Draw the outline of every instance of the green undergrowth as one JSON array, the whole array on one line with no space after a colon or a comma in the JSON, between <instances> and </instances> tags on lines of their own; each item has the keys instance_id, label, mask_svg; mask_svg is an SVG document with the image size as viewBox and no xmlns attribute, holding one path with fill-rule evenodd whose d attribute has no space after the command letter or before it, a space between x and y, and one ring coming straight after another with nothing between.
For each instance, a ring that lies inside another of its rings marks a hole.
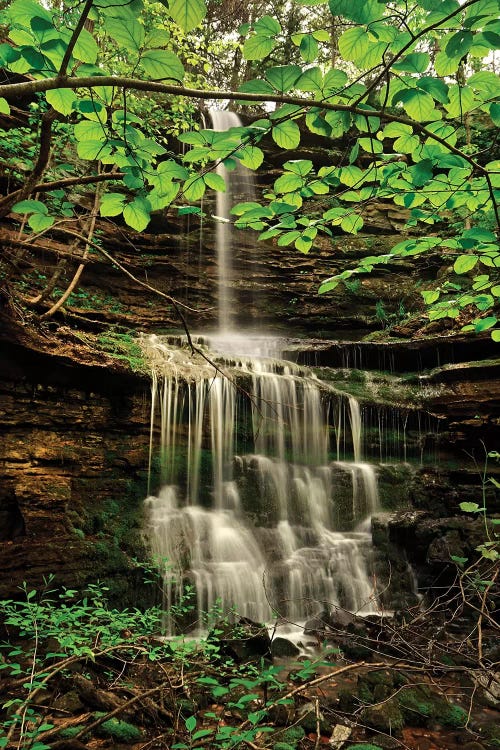
<instances>
[{"instance_id":1,"label":"green undergrowth","mask_svg":"<svg viewBox=\"0 0 500 750\"><path fill-rule=\"evenodd\" d=\"M112 331L107 331L98 335L96 339L96 345L98 349L127 365L135 373L149 375L150 369L145 359L137 337L134 333L119 333Z\"/></svg>"}]
</instances>

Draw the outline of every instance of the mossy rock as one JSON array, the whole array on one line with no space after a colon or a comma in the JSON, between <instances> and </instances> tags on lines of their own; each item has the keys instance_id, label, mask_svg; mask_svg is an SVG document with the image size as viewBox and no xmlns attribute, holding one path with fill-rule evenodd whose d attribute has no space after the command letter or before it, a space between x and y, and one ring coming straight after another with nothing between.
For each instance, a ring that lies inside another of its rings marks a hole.
<instances>
[{"instance_id":1,"label":"mossy rock","mask_svg":"<svg viewBox=\"0 0 500 750\"><path fill-rule=\"evenodd\" d=\"M446 726L454 728L460 728L466 725L468 716L467 712L459 706L448 702L444 697L437 695L424 685L402 690L398 697L398 702L406 722L414 726L427 726L431 722L436 721Z\"/></svg>"},{"instance_id":2,"label":"mossy rock","mask_svg":"<svg viewBox=\"0 0 500 750\"><path fill-rule=\"evenodd\" d=\"M119 719L111 718L96 728L96 733L98 736L110 738L119 743L131 743L139 741L143 738L142 732L134 725Z\"/></svg>"},{"instance_id":3,"label":"mossy rock","mask_svg":"<svg viewBox=\"0 0 500 750\"><path fill-rule=\"evenodd\" d=\"M403 729L405 722L403 716L396 699L390 699L379 705L371 706L367 707L362 711L361 716L362 722L375 730L389 734L393 734Z\"/></svg>"}]
</instances>

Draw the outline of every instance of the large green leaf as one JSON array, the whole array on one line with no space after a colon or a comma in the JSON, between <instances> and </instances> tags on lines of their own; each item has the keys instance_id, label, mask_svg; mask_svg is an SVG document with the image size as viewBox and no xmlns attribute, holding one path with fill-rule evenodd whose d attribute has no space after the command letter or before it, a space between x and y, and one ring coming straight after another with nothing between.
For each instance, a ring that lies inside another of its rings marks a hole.
<instances>
[{"instance_id":1,"label":"large green leaf","mask_svg":"<svg viewBox=\"0 0 500 750\"><path fill-rule=\"evenodd\" d=\"M444 105L448 113L448 115L453 118L461 118L466 113L474 109L476 102L475 96L473 90L467 86L461 87L456 85L449 88L449 103Z\"/></svg>"},{"instance_id":2,"label":"large green leaf","mask_svg":"<svg viewBox=\"0 0 500 750\"><path fill-rule=\"evenodd\" d=\"M419 122L425 122L431 120L437 119L434 103L434 99L427 93L419 89L411 89L398 92L392 103L394 104L398 101L402 102L405 110L411 118Z\"/></svg>"},{"instance_id":3,"label":"large green leaf","mask_svg":"<svg viewBox=\"0 0 500 750\"><path fill-rule=\"evenodd\" d=\"M430 61L430 57L428 53L424 52L414 52L393 63L392 69L396 70L405 71L416 73L424 73L428 68Z\"/></svg>"},{"instance_id":4,"label":"large green leaf","mask_svg":"<svg viewBox=\"0 0 500 750\"><path fill-rule=\"evenodd\" d=\"M281 26L277 20L271 16L265 15L254 24L254 29L256 33L261 34L267 35L273 37L282 32Z\"/></svg>"},{"instance_id":5,"label":"large green leaf","mask_svg":"<svg viewBox=\"0 0 500 750\"><path fill-rule=\"evenodd\" d=\"M318 95L322 93L323 85L323 77L320 68L316 67L312 67L304 71L295 84L295 88L301 91L311 92Z\"/></svg>"},{"instance_id":6,"label":"large green leaf","mask_svg":"<svg viewBox=\"0 0 500 750\"><path fill-rule=\"evenodd\" d=\"M428 93L437 101L441 103L448 103L448 87L446 83L440 79L431 77L425 77L425 76L418 79L417 83L417 87L420 88Z\"/></svg>"},{"instance_id":7,"label":"large green leaf","mask_svg":"<svg viewBox=\"0 0 500 750\"><path fill-rule=\"evenodd\" d=\"M54 89L46 92L46 100L55 110L67 116L73 111L76 95L74 91L67 89Z\"/></svg>"},{"instance_id":8,"label":"large green leaf","mask_svg":"<svg viewBox=\"0 0 500 750\"><path fill-rule=\"evenodd\" d=\"M206 186L202 176L198 175L195 175L186 180L183 186L183 194L186 199L191 202L195 202L201 199L205 192Z\"/></svg>"},{"instance_id":9,"label":"large green leaf","mask_svg":"<svg viewBox=\"0 0 500 750\"><path fill-rule=\"evenodd\" d=\"M87 29L82 29L77 40L72 53L74 58L84 63L95 64L97 60L99 49L97 43L91 33Z\"/></svg>"},{"instance_id":10,"label":"large green leaf","mask_svg":"<svg viewBox=\"0 0 500 750\"><path fill-rule=\"evenodd\" d=\"M168 5L169 12L174 21L178 24L183 31L188 32L192 30L198 26L206 15L206 7L203 0L169 0Z\"/></svg>"},{"instance_id":11,"label":"large green leaf","mask_svg":"<svg viewBox=\"0 0 500 750\"><path fill-rule=\"evenodd\" d=\"M7 13L13 24L18 24L26 28L30 28L31 20L36 17L44 19L52 24L52 15L43 5L38 3L33 0L15 0L11 5L7 5Z\"/></svg>"},{"instance_id":12,"label":"large green leaf","mask_svg":"<svg viewBox=\"0 0 500 750\"><path fill-rule=\"evenodd\" d=\"M303 178L297 174L291 173L285 173L276 180L274 184L274 189L276 193L287 193L292 192L299 189L303 186L304 182Z\"/></svg>"},{"instance_id":13,"label":"large green leaf","mask_svg":"<svg viewBox=\"0 0 500 750\"><path fill-rule=\"evenodd\" d=\"M333 16L342 16L357 23L364 24L369 24L383 17L384 5L380 4L377 0L329 0L329 5L330 11Z\"/></svg>"},{"instance_id":14,"label":"large green leaf","mask_svg":"<svg viewBox=\"0 0 500 750\"><path fill-rule=\"evenodd\" d=\"M226 184L224 178L220 175L214 172L208 172L203 178L206 185L216 191L221 192L226 192Z\"/></svg>"},{"instance_id":15,"label":"large green leaf","mask_svg":"<svg viewBox=\"0 0 500 750\"><path fill-rule=\"evenodd\" d=\"M295 84L301 75L301 68L296 65L286 65L269 68L266 72L266 78L272 86L280 92L288 92Z\"/></svg>"},{"instance_id":16,"label":"large green leaf","mask_svg":"<svg viewBox=\"0 0 500 750\"><path fill-rule=\"evenodd\" d=\"M18 202L12 207L12 211L18 213L39 213L47 215L48 211L47 206L42 202L37 200L29 199Z\"/></svg>"},{"instance_id":17,"label":"large green leaf","mask_svg":"<svg viewBox=\"0 0 500 750\"><path fill-rule=\"evenodd\" d=\"M249 60L258 60L267 57L276 45L275 39L266 35L259 34L255 34L246 39L243 48L244 57Z\"/></svg>"},{"instance_id":18,"label":"large green leaf","mask_svg":"<svg viewBox=\"0 0 500 750\"><path fill-rule=\"evenodd\" d=\"M100 207L100 212L101 216L116 216L122 213L126 199L125 195L118 193L106 193L103 197Z\"/></svg>"},{"instance_id":19,"label":"large green leaf","mask_svg":"<svg viewBox=\"0 0 500 750\"><path fill-rule=\"evenodd\" d=\"M381 63L383 54L386 50L387 46L384 42L372 42L365 28L357 26L349 29L342 34L338 43L340 53L345 60L351 61L361 68L371 68Z\"/></svg>"},{"instance_id":20,"label":"large green leaf","mask_svg":"<svg viewBox=\"0 0 500 750\"><path fill-rule=\"evenodd\" d=\"M461 29L450 37L446 43L444 50L446 54L450 59L458 56L462 57L467 54L473 42L473 35L471 31L465 29Z\"/></svg>"},{"instance_id":21,"label":"large green leaf","mask_svg":"<svg viewBox=\"0 0 500 750\"><path fill-rule=\"evenodd\" d=\"M124 220L130 227L138 232L143 231L147 226L149 224L151 207L149 202L145 199L138 197L126 205L123 211Z\"/></svg>"},{"instance_id":22,"label":"large green leaf","mask_svg":"<svg viewBox=\"0 0 500 750\"><path fill-rule=\"evenodd\" d=\"M109 36L128 51L137 52L143 46L144 40L144 26L136 20L132 18L124 19L111 17L106 19L106 31Z\"/></svg>"},{"instance_id":23,"label":"large green leaf","mask_svg":"<svg viewBox=\"0 0 500 750\"><path fill-rule=\"evenodd\" d=\"M453 268L456 274L463 274L469 271L474 268L478 261L478 256L474 255L466 254L468 255L461 255L455 260Z\"/></svg>"},{"instance_id":24,"label":"large green leaf","mask_svg":"<svg viewBox=\"0 0 500 750\"><path fill-rule=\"evenodd\" d=\"M9 115L10 113L10 107L6 99L0 97L0 113Z\"/></svg>"},{"instance_id":25,"label":"large green leaf","mask_svg":"<svg viewBox=\"0 0 500 750\"><path fill-rule=\"evenodd\" d=\"M280 148L289 149L297 148L300 143L300 131L298 126L294 121L289 120L273 126L272 131L272 137L275 142Z\"/></svg>"},{"instance_id":26,"label":"large green leaf","mask_svg":"<svg viewBox=\"0 0 500 750\"><path fill-rule=\"evenodd\" d=\"M312 34L305 34L302 38L300 44L299 50L302 58L306 63L314 62L317 58L319 50L319 46L317 41Z\"/></svg>"},{"instance_id":27,"label":"large green leaf","mask_svg":"<svg viewBox=\"0 0 500 750\"><path fill-rule=\"evenodd\" d=\"M274 89L267 81L260 79L254 79L245 82L239 86L238 91L247 93L266 94L270 94L274 93Z\"/></svg>"},{"instance_id":28,"label":"large green leaf","mask_svg":"<svg viewBox=\"0 0 500 750\"><path fill-rule=\"evenodd\" d=\"M75 124L74 131L75 138L79 141L88 141L90 140L102 142L106 141L107 137L106 131L101 123L88 120L83 120Z\"/></svg>"},{"instance_id":29,"label":"large green leaf","mask_svg":"<svg viewBox=\"0 0 500 750\"><path fill-rule=\"evenodd\" d=\"M239 149L239 158L241 163L246 167L253 170L260 167L264 159L264 154L262 150L255 146L249 145Z\"/></svg>"},{"instance_id":30,"label":"large green leaf","mask_svg":"<svg viewBox=\"0 0 500 750\"><path fill-rule=\"evenodd\" d=\"M182 82L185 74L184 68L180 60L177 55L170 51L161 49L153 49L145 52L141 58L141 62L147 75L155 80L173 80L178 82Z\"/></svg>"}]
</instances>

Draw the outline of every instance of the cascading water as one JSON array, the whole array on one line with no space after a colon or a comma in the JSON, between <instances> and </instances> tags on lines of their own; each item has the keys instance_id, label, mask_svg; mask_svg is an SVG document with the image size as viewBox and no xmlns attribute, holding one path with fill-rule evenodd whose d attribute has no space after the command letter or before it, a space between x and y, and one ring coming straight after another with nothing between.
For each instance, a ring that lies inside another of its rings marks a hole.
<instances>
[{"instance_id":1,"label":"cascading water","mask_svg":"<svg viewBox=\"0 0 500 750\"><path fill-rule=\"evenodd\" d=\"M211 368L182 361L182 349L175 356L165 338L151 337L142 343L151 359L153 370L150 470L160 461L154 478L160 489L146 500L146 530L153 556L169 561L164 585L167 602L171 604L186 581L194 586L198 612L191 624L194 630L201 627L203 614L221 602L226 609L234 606L239 614L260 621L269 621L274 613L299 622L327 603L355 612L377 611L377 593L370 576L371 538L366 520L379 507L375 469L362 461L362 416L358 402L333 391L308 370L282 360L283 346L279 339L237 334L232 330L234 301L231 297L233 238L229 212L231 205L254 194L247 170L229 172L220 166L227 185L226 193L217 193L217 247L219 270L219 333L203 340L229 378ZM241 123L234 113L211 111L214 131L226 130ZM154 445L159 412L160 450Z\"/></svg>"},{"instance_id":2,"label":"cascading water","mask_svg":"<svg viewBox=\"0 0 500 750\"><path fill-rule=\"evenodd\" d=\"M273 611L297 622L317 610L319 602L328 602L352 611L374 611L377 607L376 592L369 575L370 533L356 526L378 507L374 468L360 462L330 460L331 418L343 432L351 432L356 458L360 459L360 418L358 402L350 401L350 427L337 417L345 412L343 400L303 368L272 359L229 356L221 363L247 392L238 391L230 378L208 376L187 384L175 374L169 361L170 348L155 336L143 344L154 360L157 374L153 384L153 402L158 402L160 417L160 473L162 489L146 501L148 534L154 556L169 559L169 578L192 582L197 595L197 621L221 599L225 607L235 606L240 614L262 621L270 620ZM348 504L349 530L338 531L336 503Z\"/></svg>"}]
</instances>

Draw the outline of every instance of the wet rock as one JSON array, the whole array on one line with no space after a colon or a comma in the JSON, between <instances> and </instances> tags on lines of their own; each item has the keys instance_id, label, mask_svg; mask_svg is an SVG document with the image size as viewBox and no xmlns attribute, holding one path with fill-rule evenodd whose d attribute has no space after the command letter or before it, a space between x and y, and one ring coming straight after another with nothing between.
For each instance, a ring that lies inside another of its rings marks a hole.
<instances>
[{"instance_id":1,"label":"wet rock","mask_svg":"<svg viewBox=\"0 0 500 750\"><path fill-rule=\"evenodd\" d=\"M273 657L281 658L294 657L300 655L300 649L291 641L282 637L277 637L272 640L271 647L271 652Z\"/></svg>"},{"instance_id":2,"label":"wet rock","mask_svg":"<svg viewBox=\"0 0 500 750\"><path fill-rule=\"evenodd\" d=\"M271 640L266 626L255 622L248 618L240 617L235 624L222 623L216 626L214 634L209 634L209 639L218 642L222 654L234 659L239 663L264 658L271 658Z\"/></svg>"}]
</instances>

